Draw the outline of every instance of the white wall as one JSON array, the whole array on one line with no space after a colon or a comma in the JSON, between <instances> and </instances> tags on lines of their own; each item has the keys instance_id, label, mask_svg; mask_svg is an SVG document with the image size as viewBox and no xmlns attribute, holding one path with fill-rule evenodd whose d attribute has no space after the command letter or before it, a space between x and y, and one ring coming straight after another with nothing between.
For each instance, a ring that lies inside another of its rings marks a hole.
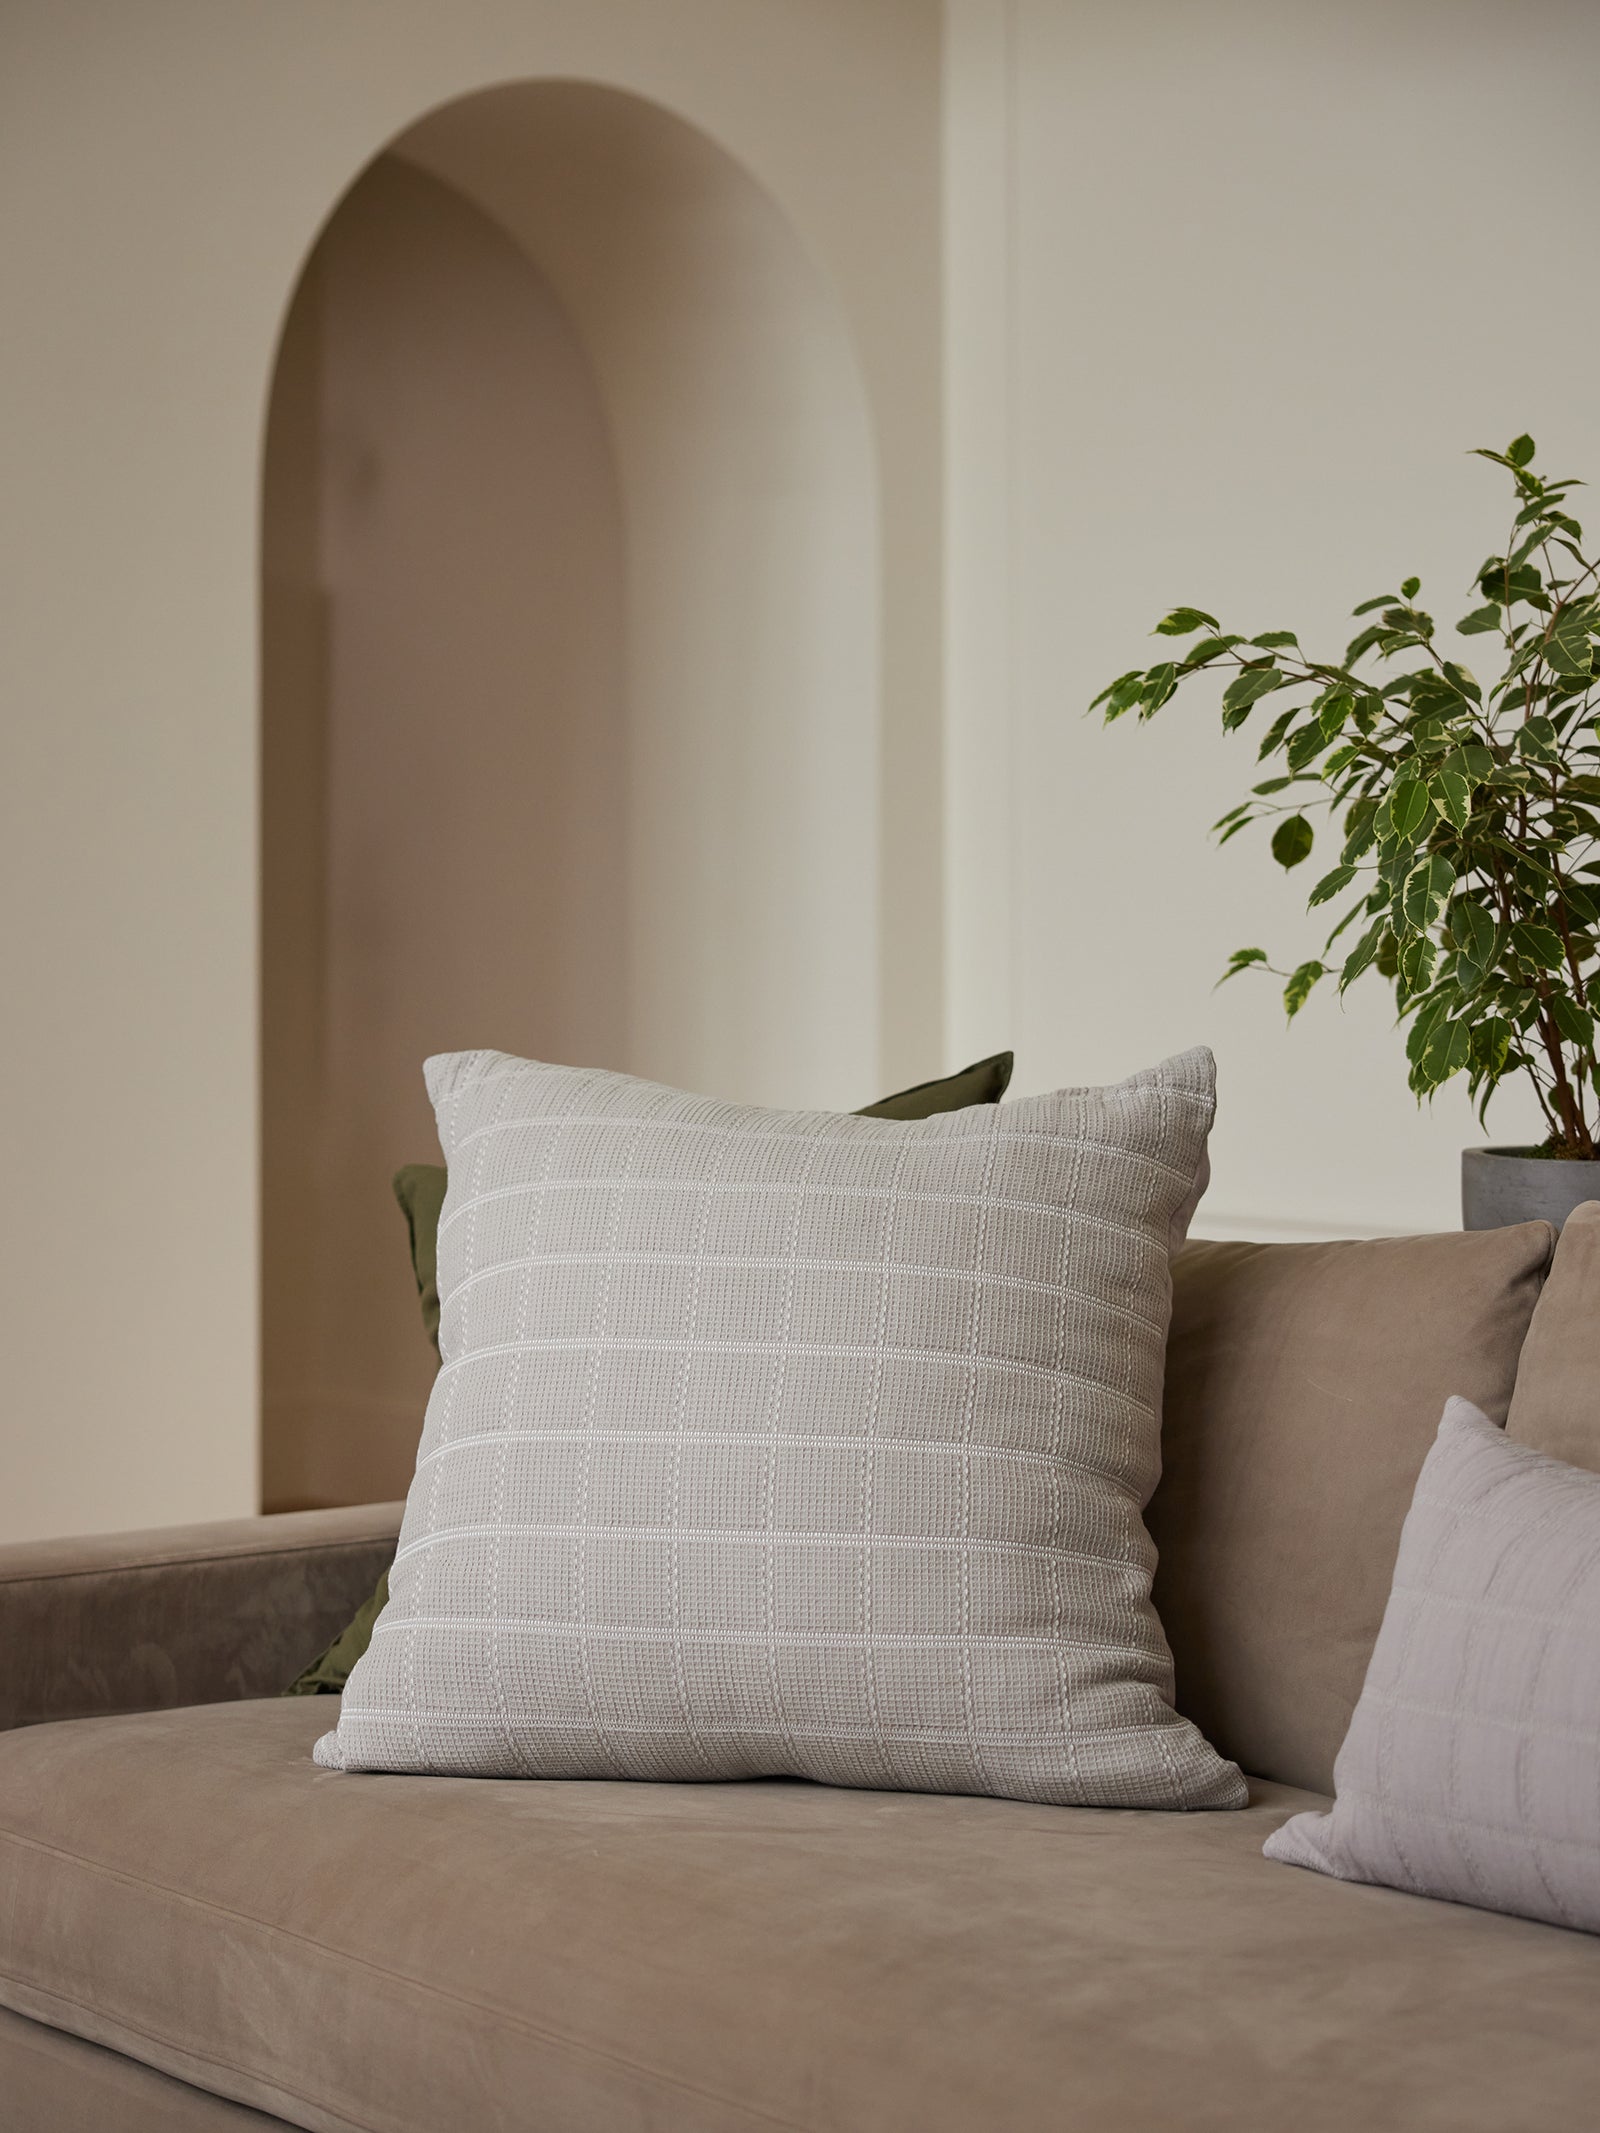
<instances>
[{"instance_id":1,"label":"white wall","mask_svg":"<svg viewBox=\"0 0 1600 2133\"><path fill-rule=\"evenodd\" d=\"M1121 0L951 0L947 145L951 703L949 1052L968 1053L1004 1024L1018 1048L1018 1088L1113 1076L1197 1039L1215 1046L1221 1071L1214 1182L1201 1230L1277 1236L1457 1226L1459 1146L1484 1139L1457 1086L1418 1116L1386 995L1369 978L1345 1004L1318 997L1290 1030L1267 981L1210 989L1231 948L1260 943L1291 965L1322 944L1302 900L1317 867L1286 878L1248 833L1217 853L1206 829L1252 783L1253 744L1220 736L1213 701L1170 704L1151 727L1084 722L1082 706L1113 675L1155 657L1146 633L1171 603L1192 600L1247 631L1282 625L1342 649L1349 606L1414 570L1442 619L1467 611L1472 573L1508 521L1501 476L1466 450L1532 429L1544 461L1600 479L1599 296L1588 235L1600 182L1593 90L1600 73L1600 9L1541 0L1510 9L1469 0ZM1490 1114L1491 1138L1513 1141L1534 1131L1532 1106L1506 1094Z\"/></svg>"},{"instance_id":2,"label":"white wall","mask_svg":"<svg viewBox=\"0 0 1600 2133\"><path fill-rule=\"evenodd\" d=\"M258 1499L257 544L262 427L274 348L300 269L329 210L369 160L430 110L481 88L533 78L597 81L654 101L709 136L775 203L838 301L870 410L881 501L882 667L877 726L862 752L881 761L878 1082L925 1073L939 1031L939 13L931 0L538 0L286 0L269 7L190 0L12 0L0 25L0 244L9 330L0 337L0 573L10 608L0 647L8 746L0 837L8 924L0 954L8 1027L0 1152L10 1198L0 1268L12 1334L0 1458L0 1537L108 1528L248 1511Z\"/></svg>"}]
</instances>

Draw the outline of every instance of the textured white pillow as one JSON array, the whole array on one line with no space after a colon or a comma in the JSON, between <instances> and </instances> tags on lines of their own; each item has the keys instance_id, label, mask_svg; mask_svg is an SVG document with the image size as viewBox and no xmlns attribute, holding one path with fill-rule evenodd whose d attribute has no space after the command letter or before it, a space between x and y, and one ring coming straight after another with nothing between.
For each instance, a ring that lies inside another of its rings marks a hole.
<instances>
[{"instance_id":1,"label":"textured white pillow","mask_svg":"<svg viewBox=\"0 0 1600 2133\"><path fill-rule=\"evenodd\" d=\"M1336 1800L1331 1812L1297 1814L1267 1841L1266 1856L1347 1880L1362 1881L1600 1932L1600 1478L1514 1442L1466 1400L1451 1399L1422 1471L1404 1527L1390 1600L1357 1707L1335 1765Z\"/></svg>"},{"instance_id":2,"label":"textured white pillow","mask_svg":"<svg viewBox=\"0 0 1600 2133\"><path fill-rule=\"evenodd\" d=\"M1202 1189L1215 1086L1211 1055L1195 1050L1111 1089L1071 1091L909 1123L763 1110L699 1099L632 1079L474 1052L432 1059L426 1069L450 1176L438 1240L442 1351L384 1614L317 1760L345 1769L690 1780L790 1773L838 1784L999 1794L1033 1800L1179 1808L1243 1805L1244 1782L1171 1707L1171 1658L1149 1598L1153 1553L1139 1514L1157 1478L1170 1257Z\"/></svg>"}]
</instances>

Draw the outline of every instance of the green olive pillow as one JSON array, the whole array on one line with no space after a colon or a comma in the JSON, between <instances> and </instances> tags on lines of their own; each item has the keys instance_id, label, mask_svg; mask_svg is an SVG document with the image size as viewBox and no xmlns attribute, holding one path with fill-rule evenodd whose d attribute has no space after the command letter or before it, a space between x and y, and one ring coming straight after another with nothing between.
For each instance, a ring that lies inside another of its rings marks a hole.
<instances>
[{"instance_id":1,"label":"green olive pillow","mask_svg":"<svg viewBox=\"0 0 1600 2133\"><path fill-rule=\"evenodd\" d=\"M425 1328L437 1355L440 1311L437 1283L437 1230L448 1181L445 1165L411 1163L397 1172L391 1184L408 1224L412 1264ZM1011 1079L1015 1055L1007 1050L974 1063L949 1076L915 1085L863 1108L859 1116L910 1122L1001 1100ZM356 1662L365 1653L375 1624L388 1598L387 1571L352 1621L291 1685L286 1695L339 1694Z\"/></svg>"}]
</instances>

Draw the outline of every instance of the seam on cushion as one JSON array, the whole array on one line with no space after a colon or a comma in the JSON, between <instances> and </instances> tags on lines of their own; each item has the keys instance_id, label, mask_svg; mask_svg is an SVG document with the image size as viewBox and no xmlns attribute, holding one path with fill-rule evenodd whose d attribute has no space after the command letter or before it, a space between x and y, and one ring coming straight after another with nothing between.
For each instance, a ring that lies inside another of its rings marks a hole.
<instances>
[{"instance_id":1,"label":"seam on cushion","mask_svg":"<svg viewBox=\"0 0 1600 2133\"><path fill-rule=\"evenodd\" d=\"M198 1555L175 1555L52 1570L26 1571L8 1574L0 1570L0 1588L58 1582L78 1578L124 1576L175 1568L205 1567L213 1564L268 1560L384 1546L391 1536L381 1531L374 1535L310 1541L300 1544L250 1546Z\"/></svg>"},{"instance_id":2,"label":"seam on cushion","mask_svg":"<svg viewBox=\"0 0 1600 2133\"><path fill-rule=\"evenodd\" d=\"M0 1973L0 1987L8 1986L49 2001L85 2019L171 2054L176 2059L255 2082L291 2103L315 2109L353 2133L381 2133L381 2129L346 2116L315 2097L200 2051L119 2016L106 2016L96 2007L7 1973ZM253 2110L267 2110L271 2108L252 2099L213 2089L204 2092ZM84 2030L68 2030L62 2024L45 2024L89 2043L104 2043ZM166 2068L128 2052L124 2054L152 2071L183 2079ZM13 2008L27 2019L45 2021L41 2018ZM116 2044L104 2047L116 2051Z\"/></svg>"},{"instance_id":3,"label":"seam on cushion","mask_svg":"<svg viewBox=\"0 0 1600 2133\"><path fill-rule=\"evenodd\" d=\"M249 1926L267 1935L303 1946L333 1960L390 1981L420 1995L500 2022L539 2042L566 2049L656 2081L689 2096L698 2096L790 2133L809 2133L803 2123L672 2074L610 2047L533 2022L515 2012L458 1994L357 1955L333 1948L307 1934L144 1876L137 1876L0 1825L0 1839L63 1860L70 1865L136 1890L153 1891L174 1901ZM31 1990L48 1991L45 1986L27 1986ZM11 1982L26 1986L25 1980L13 1978Z\"/></svg>"}]
</instances>

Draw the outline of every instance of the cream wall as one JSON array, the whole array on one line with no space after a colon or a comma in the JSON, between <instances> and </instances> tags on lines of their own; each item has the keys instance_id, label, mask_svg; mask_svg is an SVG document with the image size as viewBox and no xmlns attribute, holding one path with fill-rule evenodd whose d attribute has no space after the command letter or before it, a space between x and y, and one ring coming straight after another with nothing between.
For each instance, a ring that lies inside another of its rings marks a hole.
<instances>
[{"instance_id":1,"label":"cream wall","mask_svg":"<svg viewBox=\"0 0 1600 2133\"><path fill-rule=\"evenodd\" d=\"M614 448L626 528L626 1066L660 1080L763 1103L855 1105L877 1090L885 935L878 904L893 871L883 842L881 800L907 770L899 750L886 786L877 742L883 612L879 483L874 416L837 298L779 209L717 145L636 99L584 85L535 82L446 107L400 138L396 153L461 190L511 233L564 306L591 361ZM938 1044L932 995L918 1000L924 1065ZM928 906L921 925L937 952L937 910Z\"/></svg>"},{"instance_id":2,"label":"cream wall","mask_svg":"<svg viewBox=\"0 0 1600 2133\"><path fill-rule=\"evenodd\" d=\"M0 642L8 747L0 829L8 912L0 984L9 1019L3 1159L10 1201L0 1270L13 1334L0 1460L0 1536L111 1528L248 1511L257 1493L257 506L262 427L273 350L295 282L320 225L353 178L392 138L450 98L528 76L598 81L654 100L707 134L771 196L840 304L870 411L881 507L882 698L863 757L881 761L878 1080L920 1075L938 1041L939 18L928 0L456 0L140 0L13 0L0 27L0 226L8 317L27 326L1 335L0 573L11 609Z\"/></svg>"},{"instance_id":3,"label":"cream wall","mask_svg":"<svg viewBox=\"0 0 1600 2133\"><path fill-rule=\"evenodd\" d=\"M404 1494L435 1361L422 1332L390 1176L402 1163L439 1157L420 1064L431 1053L481 1041L527 1056L627 1064L625 615L621 502L604 412L586 356L558 301L508 235L453 190L389 154L364 174L322 235L293 304L279 357L268 429L263 511L262 1461L264 1502L272 1509Z\"/></svg>"},{"instance_id":4,"label":"cream wall","mask_svg":"<svg viewBox=\"0 0 1600 2133\"><path fill-rule=\"evenodd\" d=\"M968 1053L1002 1026L1016 1043L1019 1088L1113 1076L1197 1039L1215 1046L1221 1073L1214 1183L1198 1227L1216 1234L1285 1236L1458 1226L1458 1148L1483 1138L1457 1086L1418 1116L1385 994L1316 999L1290 1031L1267 982L1210 988L1230 949L1259 942L1287 965L1316 952L1323 936L1302 908L1316 865L1285 878L1248 834L1217 853L1206 829L1250 784L1255 746L1220 736L1214 706L1177 702L1146 728L1084 721L1081 706L1116 673L1154 658L1146 632L1171 603L1192 600L1247 630L1284 626L1342 648L1348 607L1415 570L1441 619L1466 612L1470 576L1507 521L1501 477L1465 451L1530 429L1556 467L1600 479L1599 298L1588 235L1600 186L1600 9L1542 0L1511 8L1468 0L1119 0L951 0L946 149L949 424L949 1053ZM1534 1130L1532 1109L1507 1094L1489 1115L1492 1137L1513 1141Z\"/></svg>"},{"instance_id":5,"label":"cream wall","mask_svg":"<svg viewBox=\"0 0 1600 2133\"><path fill-rule=\"evenodd\" d=\"M1580 0L1121 1L901 0L141 0L13 0L0 27L0 230L10 331L0 337L0 564L11 607L0 643L8 742L0 830L8 905L0 989L8 1008L3 1279L13 1331L7 1425L0 1433L0 1535L109 1527L246 1510L256 1498L256 507L261 429L273 347L299 270L331 205L381 148L451 98L524 77L594 80L652 99L704 131L769 194L838 302L862 376L882 503L878 1078L921 1075L939 1038L949 1061L1014 1042L1021 1088L1114 1074L1198 1037L1216 1045L1223 1075L1210 1229L1282 1236L1453 1223L1457 1148L1478 1133L1455 1090L1417 1118L1381 996L1317 1002L1289 1033L1264 986L1209 987L1228 948L1255 939L1295 956L1315 943L1297 892L1245 838L1216 854L1204 831L1245 783L1251 755L1197 707L1170 707L1155 728L1102 730L1078 706L1144 650L1149 622L1175 598L1337 639L1349 603L1413 567L1442 613L1499 522L1495 480L1464 449L1530 427L1560 466L1600 467L1592 356L1599 303L1583 249L1600 163L1590 111L1600 16ZM1529 1120L1507 1099L1492 1130L1515 1139ZM412 144L439 175L448 142Z\"/></svg>"}]
</instances>

